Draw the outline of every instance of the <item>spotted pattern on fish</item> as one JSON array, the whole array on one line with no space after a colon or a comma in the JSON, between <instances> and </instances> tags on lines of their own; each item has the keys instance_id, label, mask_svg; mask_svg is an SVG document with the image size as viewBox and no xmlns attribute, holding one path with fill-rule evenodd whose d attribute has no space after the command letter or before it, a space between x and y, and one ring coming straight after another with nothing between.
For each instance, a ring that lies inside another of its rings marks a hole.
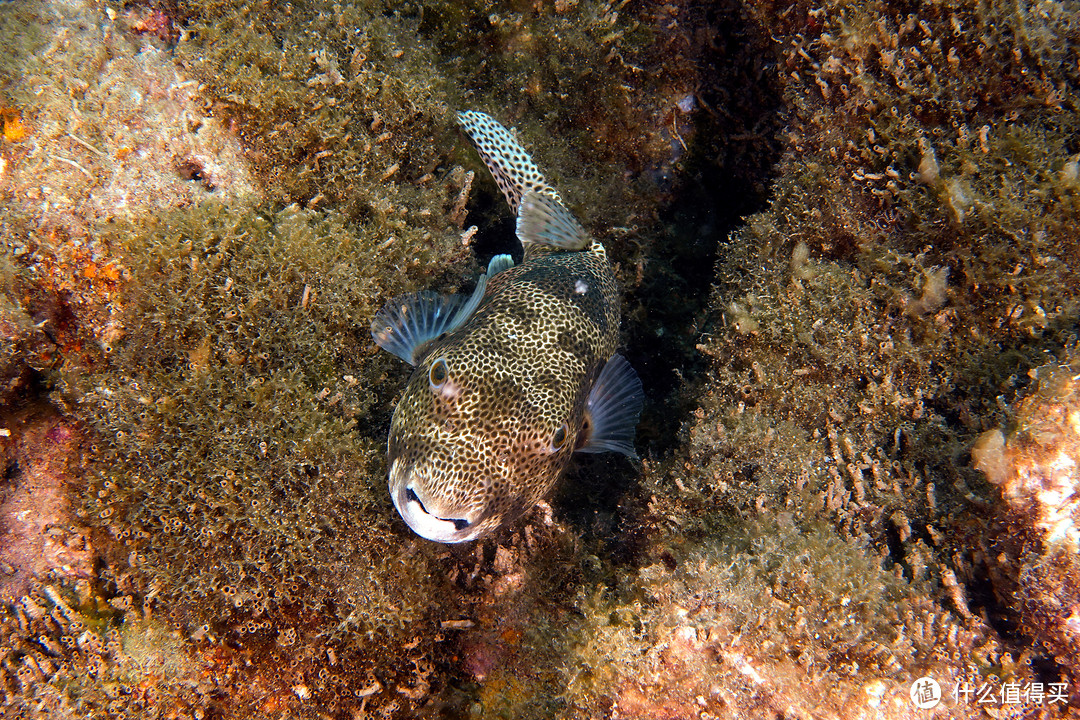
<instances>
[{"instance_id":1,"label":"spotted pattern on fish","mask_svg":"<svg viewBox=\"0 0 1080 720\"><path fill-rule=\"evenodd\" d=\"M419 535L442 542L458 542L480 538L534 506L549 492L574 452L613 450L633 456L632 440L641 402L641 384L625 360L617 355L620 295L602 243L588 239L508 132L485 114L462 114L462 123L478 147L490 146L494 137L502 144L492 157L481 155L497 177L513 178L513 192L506 192L508 201L519 210L519 231L526 243L525 260L515 267L503 255L494 259L472 299L446 302L445 307L476 305L467 318L444 324L405 320L411 311L434 307L428 294L393 300L372 322L372 334L380 345L417 365L395 412L389 433L390 491L400 514ZM585 249L565 250L568 241L576 243L580 231ZM516 149L507 157L501 155L510 141Z\"/></svg>"},{"instance_id":2,"label":"spotted pattern on fish","mask_svg":"<svg viewBox=\"0 0 1080 720\"><path fill-rule=\"evenodd\" d=\"M561 199L555 189L548 185L539 169L528 154L507 129L485 113L473 111L458 113L458 121L469 136L482 160L491 172L512 211L517 213L522 195L531 190L540 193L549 194L561 203Z\"/></svg>"}]
</instances>

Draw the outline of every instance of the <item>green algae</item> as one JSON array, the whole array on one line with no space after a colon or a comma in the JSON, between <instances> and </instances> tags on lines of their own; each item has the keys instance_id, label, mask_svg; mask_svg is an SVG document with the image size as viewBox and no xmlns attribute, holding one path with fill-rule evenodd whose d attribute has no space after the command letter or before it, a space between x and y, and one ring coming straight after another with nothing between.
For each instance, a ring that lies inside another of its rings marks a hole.
<instances>
[{"instance_id":1,"label":"green algae","mask_svg":"<svg viewBox=\"0 0 1080 720\"><path fill-rule=\"evenodd\" d=\"M80 518L104 529L129 551L130 568L155 595L170 621L201 638L238 638L260 654L289 652L297 679L317 701L340 707L342 687L362 681L367 687L375 667L382 683L411 683L406 647L416 636L413 625L430 623L432 613L448 612L429 553L401 541L385 492L382 442L361 431L386 411L390 394L356 378L390 377L390 363L376 354L364 329L385 291L377 277L401 284L396 268L419 256L422 230L415 227L389 246L375 229L349 226L336 214L287 208L274 215L260 209L210 204L159 215L144 227L121 225L110 229L108 241L135 279L121 301L126 309L124 334L91 366L65 368L62 390L99 439ZM344 667L330 679L306 677L304 667L324 656L330 647ZM413 657L430 650L430 637L411 644ZM289 694L280 669L270 687Z\"/></svg>"}]
</instances>

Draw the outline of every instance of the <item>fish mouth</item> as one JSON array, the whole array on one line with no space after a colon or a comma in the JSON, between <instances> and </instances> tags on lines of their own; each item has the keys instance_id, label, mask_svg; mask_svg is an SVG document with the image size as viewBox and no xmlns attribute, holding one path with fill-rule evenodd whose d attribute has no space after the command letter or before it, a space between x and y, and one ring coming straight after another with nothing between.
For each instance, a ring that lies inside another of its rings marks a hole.
<instances>
[{"instance_id":1,"label":"fish mouth","mask_svg":"<svg viewBox=\"0 0 1080 720\"><path fill-rule=\"evenodd\" d=\"M398 460L394 460L390 473L389 486L393 501L400 515L415 533L426 539L443 543L457 543L470 541L478 535L478 528L469 519L462 517L447 517L438 515L431 511L437 507L425 494L408 472L402 472Z\"/></svg>"}]
</instances>

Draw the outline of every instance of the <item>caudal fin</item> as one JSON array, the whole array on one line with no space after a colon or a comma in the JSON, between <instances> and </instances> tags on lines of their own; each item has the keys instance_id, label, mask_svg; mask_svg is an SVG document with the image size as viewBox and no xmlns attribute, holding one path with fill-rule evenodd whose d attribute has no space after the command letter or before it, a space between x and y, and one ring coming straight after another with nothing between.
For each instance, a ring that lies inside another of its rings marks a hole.
<instances>
[{"instance_id":1,"label":"caudal fin","mask_svg":"<svg viewBox=\"0 0 1080 720\"><path fill-rule=\"evenodd\" d=\"M513 212L517 213L523 195L530 191L548 194L561 201L556 191L550 187L540 171L529 155L506 128L487 114L476 111L467 111L456 114L458 121L476 148L481 158L491 173Z\"/></svg>"}]
</instances>

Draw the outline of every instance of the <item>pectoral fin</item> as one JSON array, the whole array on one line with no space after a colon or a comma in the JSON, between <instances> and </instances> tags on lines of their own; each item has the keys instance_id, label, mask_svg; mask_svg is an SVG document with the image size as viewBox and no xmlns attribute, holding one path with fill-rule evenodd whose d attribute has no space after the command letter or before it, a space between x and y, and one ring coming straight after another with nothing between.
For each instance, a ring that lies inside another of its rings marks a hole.
<instances>
[{"instance_id":1,"label":"pectoral fin","mask_svg":"<svg viewBox=\"0 0 1080 720\"><path fill-rule=\"evenodd\" d=\"M513 266L513 259L508 255L496 255L490 261L487 273L480 276L472 294L467 296L462 294L446 295L425 291L395 297L376 313L371 324L371 335L378 346L415 366L422 355L424 347L431 341L460 327L473 313L479 305L486 290L488 278L496 273Z\"/></svg>"},{"instance_id":2,"label":"pectoral fin","mask_svg":"<svg viewBox=\"0 0 1080 720\"><path fill-rule=\"evenodd\" d=\"M613 355L605 365L593 386L586 403L586 424L579 439L576 452L617 452L636 459L634 440L643 400L642 384L636 373L627 361L621 355Z\"/></svg>"},{"instance_id":3,"label":"pectoral fin","mask_svg":"<svg viewBox=\"0 0 1080 720\"><path fill-rule=\"evenodd\" d=\"M502 271L514 267L514 262L511 255L507 254L500 254L492 257L489 263L487 271L488 278Z\"/></svg>"}]
</instances>

